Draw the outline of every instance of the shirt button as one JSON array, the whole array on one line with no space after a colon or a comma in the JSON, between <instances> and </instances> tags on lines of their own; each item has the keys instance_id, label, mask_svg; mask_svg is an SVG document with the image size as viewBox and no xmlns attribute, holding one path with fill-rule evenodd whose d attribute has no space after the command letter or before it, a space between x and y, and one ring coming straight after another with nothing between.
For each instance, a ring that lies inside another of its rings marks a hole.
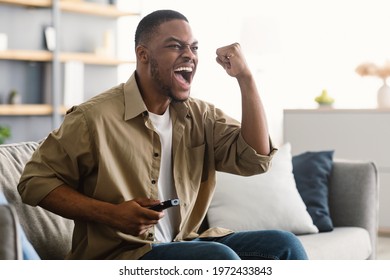
<instances>
[{"instance_id":1,"label":"shirt button","mask_svg":"<svg viewBox=\"0 0 390 280\"><path fill-rule=\"evenodd\" d=\"M152 179L151 182L152 184L156 184L156 180Z\"/></svg>"}]
</instances>

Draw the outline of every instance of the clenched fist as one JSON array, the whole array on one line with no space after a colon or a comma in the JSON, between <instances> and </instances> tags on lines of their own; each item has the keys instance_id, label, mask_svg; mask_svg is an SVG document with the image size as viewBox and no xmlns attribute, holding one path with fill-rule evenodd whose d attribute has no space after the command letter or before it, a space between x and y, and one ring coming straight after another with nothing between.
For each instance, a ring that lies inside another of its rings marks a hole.
<instances>
[{"instance_id":1,"label":"clenched fist","mask_svg":"<svg viewBox=\"0 0 390 280\"><path fill-rule=\"evenodd\" d=\"M239 43L235 43L230 45L222 47L217 49L216 54L217 55L216 60L226 71L230 76L238 78L245 75L250 75L250 71L243 54Z\"/></svg>"}]
</instances>

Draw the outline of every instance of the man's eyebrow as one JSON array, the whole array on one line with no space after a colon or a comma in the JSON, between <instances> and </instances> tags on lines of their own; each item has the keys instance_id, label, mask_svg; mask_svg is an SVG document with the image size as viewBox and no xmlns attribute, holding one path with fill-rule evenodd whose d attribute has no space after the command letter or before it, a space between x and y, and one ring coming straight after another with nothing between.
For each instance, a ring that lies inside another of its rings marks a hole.
<instances>
[{"instance_id":1,"label":"man's eyebrow","mask_svg":"<svg viewBox=\"0 0 390 280\"><path fill-rule=\"evenodd\" d=\"M178 43L182 45L187 45L187 43L175 37L170 37L164 40L165 44L166 43L172 42L173 41ZM198 43L198 42L196 39L195 41L189 44L190 45L197 45Z\"/></svg>"}]
</instances>

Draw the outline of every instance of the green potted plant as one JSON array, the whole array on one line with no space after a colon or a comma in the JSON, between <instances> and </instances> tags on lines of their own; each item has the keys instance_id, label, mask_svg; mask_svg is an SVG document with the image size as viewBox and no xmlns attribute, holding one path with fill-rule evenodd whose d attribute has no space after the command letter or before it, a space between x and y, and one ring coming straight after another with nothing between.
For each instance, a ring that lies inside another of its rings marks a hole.
<instances>
[{"instance_id":1,"label":"green potted plant","mask_svg":"<svg viewBox=\"0 0 390 280\"><path fill-rule=\"evenodd\" d=\"M0 125L0 144L3 144L5 140L9 138L11 135L11 131L9 127Z\"/></svg>"}]
</instances>

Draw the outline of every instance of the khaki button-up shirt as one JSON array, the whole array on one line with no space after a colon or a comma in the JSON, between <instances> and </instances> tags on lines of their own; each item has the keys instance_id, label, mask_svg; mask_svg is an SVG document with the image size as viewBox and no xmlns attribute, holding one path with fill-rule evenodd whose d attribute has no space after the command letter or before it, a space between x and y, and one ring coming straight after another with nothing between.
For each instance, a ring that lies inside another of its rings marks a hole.
<instances>
[{"instance_id":1,"label":"khaki button-up shirt","mask_svg":"<svg viewBox=\"0 0 390 280\"><path fill-rule=\"evenodd\" d=\"M61 127L51 133L36 151L26 166L18 188L24 202L35 206L51 191L64 183L92 198L116 204L139 197L158 198L157 182L159 178L161 147L159 137L153 127L133 74L127 82L111 89L74 108L68 112ZM212 105L202 101L191 98L182 103L172 103L169 108L171 114L173 127L172 150L172 169L175 188L181 203L180 207L181 221L175 241L189 240L199 237L198 230L205 217L214 192L216 170L245 175L258 174L268 169L274 148L269 156L259 155L245 142L240 133L240 124ZM103 224L81 221L75 221L72 248L67 258L74 259L137 259L150 250L154 237L154 229L140 236L125 234ZM230 233L229 229L208 229L202 236L220 236Z\"/></svg>"}]
</instances>

